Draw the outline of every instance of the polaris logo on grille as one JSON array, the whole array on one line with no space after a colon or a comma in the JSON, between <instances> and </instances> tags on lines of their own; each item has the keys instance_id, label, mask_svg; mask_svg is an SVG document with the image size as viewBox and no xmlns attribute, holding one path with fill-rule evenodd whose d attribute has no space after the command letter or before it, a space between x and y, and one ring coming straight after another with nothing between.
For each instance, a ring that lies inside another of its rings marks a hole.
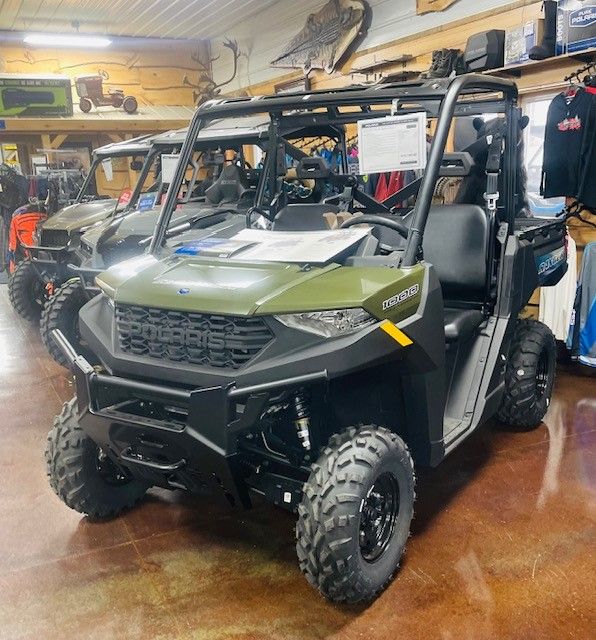
<instances>
[{"instance_id":1,"label":"polaris logo on grille","mask_svg":"<svg viewBox=\"0 0 596 640\"><path fill-rule=\"evenodd\" d=\"M384 311L389 309L395 306L400 304L406 300L415 296L419 293L420 288L418 284L416 284L406 289L395 295L383 301L382 306Z\"/></svg>"},{"instance_id":2,"label":"polaris logo on grille","mask_svg":"<svg viewBox=\"0 0 596 640\"><path fill-rule=\"evenodd\" d=\"M219 338L215 336L210 332L190 328L176 327L164 327L141 323L130 323L130 329L131 333L140 337L145 340L175 347L182 346L197 348L204 348L221 349L225 348L225 342L223 338Z\"/></svg>"}]
</instances>

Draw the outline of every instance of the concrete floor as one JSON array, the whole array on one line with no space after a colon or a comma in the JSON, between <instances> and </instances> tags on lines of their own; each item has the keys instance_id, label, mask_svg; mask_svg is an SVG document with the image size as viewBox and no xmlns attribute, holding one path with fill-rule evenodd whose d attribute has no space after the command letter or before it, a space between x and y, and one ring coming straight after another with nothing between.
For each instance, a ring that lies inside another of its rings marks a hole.
<instances>
[{"instance_id":1,"label":"concrete floor","mask_svg":"<svg viewBox=\"0 0 596 640\"><path fill-rule=\"evenodd\" d=\"M401 571L386 592L370 606L332 606L309 587L296 567L292 516L265 504L243 513L211 505L207 499L155 490L137 510L109 523L93 523L65 507L51 491L45 479L43 448L52 417L73 392L67 375L46 356L35 329L16 317L9 306L5 285L0 287L0 598L0 639L86 639L307 640L312 638L440 640L566 638L587 639L596 637L595 575L596 455L596 380L560 372L546 425L530 433L510 433L491 425L473 436L437 469L420 474L413 532Z\"/></svg>"}]
</instances>

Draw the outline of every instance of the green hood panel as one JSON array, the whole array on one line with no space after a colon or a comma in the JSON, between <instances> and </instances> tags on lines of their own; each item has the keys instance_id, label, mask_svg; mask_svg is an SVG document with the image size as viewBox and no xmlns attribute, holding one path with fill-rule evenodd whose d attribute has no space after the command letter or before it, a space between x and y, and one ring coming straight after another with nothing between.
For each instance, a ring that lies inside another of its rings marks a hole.
<instances>
[{"instance_id":1,"label":"green hood panel","mask_svg":"<svg viewBox=\"0 0 596 640\"><path fill-rule=\"evenodd\" d=\"M229 262L174 256L160 262L151 256L144 256L117 265L99 276L98 283L108 293L114 291L115 302L164 308L175 310L241 315L253 315L262 303L276 296L312 279L319 274L337 268L337 264L305 272L297 265Z\"/></svg>"},{"instance_id":2,"label":"green hood panel","mask_svg":"<svg viewBox=\"0 0 596 640\"><path fill-rule=\"evenodd\" d=\"M379 267L342 267L337 264L303 270L297 264L269 263L247 263L183 256L175 256L159 261L151 255L145 255L122 263L101 274L97 280L99 286L118 303L164 308L175 310L232 315L277 314L356 307L363 307L377 318L403 319L415 312L420 301L424 271L423 267L419 266L407 270ZM413 287L415 291L402 301L384 305L388 300Z\"/></svg>"},{"instance_id":3,"label":"green hood panel","mask_svg":"<svg viewBox=\"0 0 596 640\"><path fill-rule=\"evenodd\" d=\"M117 201L113 199L108 199L76 204L65 207L53 215L41 225L43 230L51 230L72 232L93 224L106 218L113 212Z\"/></svg>"}]
</instances>

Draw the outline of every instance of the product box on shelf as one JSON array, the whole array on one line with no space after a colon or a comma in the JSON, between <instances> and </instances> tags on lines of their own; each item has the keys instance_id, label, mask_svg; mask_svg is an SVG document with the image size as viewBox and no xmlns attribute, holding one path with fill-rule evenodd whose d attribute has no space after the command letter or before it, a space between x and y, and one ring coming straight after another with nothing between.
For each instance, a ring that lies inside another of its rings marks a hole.
<instances>
[{"instance_id":1,"label":"product box on shelf","mask_svg":"<svg viewBox=\"0 0 596 640\"><path fill-rule=\"evenodd\" d=\"M596 47L596 0L559 0L557 11L557 35L556 44L557 54L570 53Z\"/></svg>"},{"instance_id":2,"label":"product box on shelf","mask_svg":"<svg viewBox=\"0 0 596 640\"><path fill-rule=\"evenodd\" d=\"M70 77L50 74L14 74L6 73L0 75L0 116L4 117L15 116L41 117L46 116L71 116L73 112L71 82Z\"/></svg>"},{"instance_id":3,"label":"product box on shelf","mask_svg":"<svg viewBox=\"0 0 596 640\"><path fill-rule=\"evenodd\" d=\"M544 30L544 19L534 19L526 22L519 26L506 30L505 37L505 42L504 65L520 64L529 60L529 53L532 47L539 45L542 41Z\"/></svg>"}]
</instances>

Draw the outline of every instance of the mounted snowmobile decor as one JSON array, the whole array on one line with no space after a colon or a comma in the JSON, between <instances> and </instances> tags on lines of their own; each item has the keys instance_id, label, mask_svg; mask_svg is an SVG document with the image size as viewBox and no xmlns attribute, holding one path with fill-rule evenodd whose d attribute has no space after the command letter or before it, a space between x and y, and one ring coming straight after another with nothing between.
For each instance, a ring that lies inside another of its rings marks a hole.
<instances>
[{"instance_id":1,"label":"mounted snowmobile decor","mask_svg":"<svg viewBox=\"0 0 596 640\"><path fill-rule=\"evenodd\" d=\"M328 74L334 70L338 62L355 40L365 34L368 27L370 8L366 0L329 0L317 14L310 14L304 27L290 42L281 54L270 64L275 67L294 68L302 68L306 75L313 69L324 69Z\"/></svg>"}]
</instances>

